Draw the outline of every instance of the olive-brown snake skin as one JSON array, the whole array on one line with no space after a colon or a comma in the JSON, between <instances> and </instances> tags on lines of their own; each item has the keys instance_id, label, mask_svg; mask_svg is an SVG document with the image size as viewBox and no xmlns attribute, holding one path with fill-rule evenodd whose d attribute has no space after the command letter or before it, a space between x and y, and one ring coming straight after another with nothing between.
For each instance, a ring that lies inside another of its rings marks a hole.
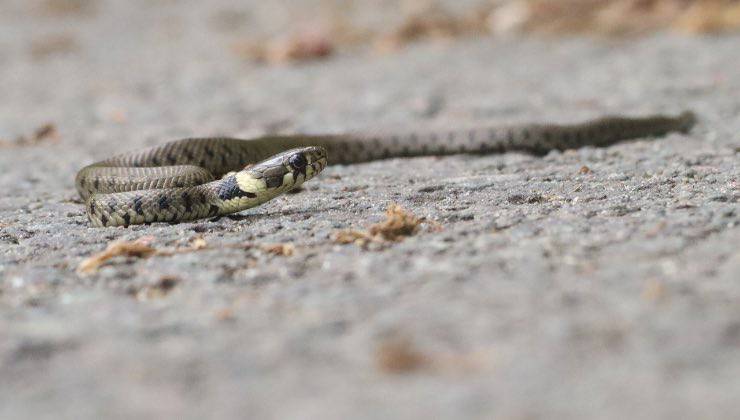
<instances>
[{"instance_id":1,"label":"olive-brown snake skin","mask_svg":"<svg viewBox=\"0 0 740 420\"><path fill-rule=\"evenodd\" d=\"M539 124L480 127L463 130L414 130L406 132L366 132L353 134L267 136L246 140L223 138L198 138L178 140L141 151L127 153L87 166L79 171L76 178L76 188L86 204L88 217L94 226L114 226L158 222L178 222L233 213L255 206L300 185L320 172L328 164L350 164L388 158L466 153L481 154L520 151L537 154L586 146L604 147L627 139L661 136L674 131L687 133L697 121L694 113L686 111L677 116L657 115L634 117L610 116L571 125Z\"/></svg>"}]
</instances>

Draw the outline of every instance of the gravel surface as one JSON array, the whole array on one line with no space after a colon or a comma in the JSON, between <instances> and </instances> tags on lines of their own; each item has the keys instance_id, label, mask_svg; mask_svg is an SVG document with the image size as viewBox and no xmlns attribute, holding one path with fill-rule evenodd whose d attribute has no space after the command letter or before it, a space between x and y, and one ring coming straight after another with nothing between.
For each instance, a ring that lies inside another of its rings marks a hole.
<instances>
[{"instance_id":1,"label":"gravel surface","mask_svg":"<svg viewBox=\"0 0 740 420\"><path fill-rule=\"evenodd\" d=\"M165 418L368 419L409 418L738 418L740 414L740 223L738 176L740 117L740 37L685 38L665 35L630 41L473 39L455 43L422 43L388 56L360 50L315 63L267 67L244 61L229 48L230 37L194 4L190 9L174 2L106 2L91 11L51 18L20 1L10 1L0 22L0 162L0 419ZM268 132L331 132L371 126L466 125L484 122L575 121L610 113L677 112L693 108L701 119L693 133L534 157L522 154L399 159L328 169L300 191L234 217L188 223L100 229L90 228L72 184L79 167L109 155L185 136L224 134L243 137ZM392 202L429 221L403 242L363 246L337 244L332 238L340 229L363 229L381 220ZM78 264L114 241L147 238L163 255L113 258L93 274L77 274ZM270 244L291 244L292 256L269 251ZM34 140L34 131L51 122L55 130Z\"/></svg>"}]
</instances>

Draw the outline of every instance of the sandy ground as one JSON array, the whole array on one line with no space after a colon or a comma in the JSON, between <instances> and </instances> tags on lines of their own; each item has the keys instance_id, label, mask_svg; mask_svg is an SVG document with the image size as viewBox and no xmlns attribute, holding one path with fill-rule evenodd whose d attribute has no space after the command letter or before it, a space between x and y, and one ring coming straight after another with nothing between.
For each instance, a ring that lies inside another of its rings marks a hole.
<instances>
[{"instance_id":1,"label":"sandy ground","mask_svg":"<svg viewBox=\"0 0 740 420\"><path fill-rule=\"evenodd\" d=\"M51 18L32 8L33 2L4 2L0 33L0 163L0 419L164 418L367 419L412 418L739 418L740 409L740 253L738 161L740 150L740 37L686 38L664 35L631 41L471 39L460 43L419 44L396 54L346 53L318 63L270 67L245 62L228 47L234 38L197 5L144 1L103 3L94 9ZM575 121L607 113L677 112L688 107L702 119L693 133L535 157L519 154L390 160L348 167L331 167L302 191L231 218L191 223L102 229L90 228L72 185L77 168L111 154L190 135L248 136L268 132L326 132L380 125L471 124L486 122ZM336 244L331 238L339 229L361 229L381 220L391 202L431 221L403 242L368 248ZM143 258L117 257L91 275L76 274L78 264L116 239L132 240L150 236L154 248L167 251L206 244L205 249ZM271 244L292 244L294 255L275 255L264 248ZM33 142L34 130L52 122L58 131ZM11 145L24 135L31 144Z\"/></svg>"}]
</instances>

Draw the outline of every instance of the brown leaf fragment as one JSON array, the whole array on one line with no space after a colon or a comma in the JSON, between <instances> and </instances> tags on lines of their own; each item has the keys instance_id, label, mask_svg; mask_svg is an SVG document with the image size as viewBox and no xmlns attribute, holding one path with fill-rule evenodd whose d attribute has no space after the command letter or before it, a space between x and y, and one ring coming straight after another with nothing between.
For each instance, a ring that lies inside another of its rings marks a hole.
<instances>
[{"instance_id":1,"label":"brown leaf fragment","mask_svg":"<svg viewBox=\"0 0 740 420\"><path fill-rule=\"evenodd\" d=\"M377 368L383 372L391 374L408 374L422 371L426 373L449 375L462 375L480 372L491 368L494 354L493 349L484 347L475 349L447 351L421 348L411 340L410 336L394 334L381 340L375 349L375 360Z\"/></svg>"},{"instance_id":2,"label":"brown leaf fragment","mask_svg":"<svg viewBox=\"0 0 740 420\"><path fill-rule=\"evenodd\" d=\"M189 246L187 249L195 251L196 250L207 249L208 245L207 241L203 238L199 236L193 238L190 242Z\"/></svg>"},{"instance_id":3,"label":"brown leaf fragment","mask_svg":"<svg viewBox=\"0 0 740 420\"><path fill-rule=\"evenodd\" d=\"M215 311L214 316L216 320L224 322L233 321L237 318L236 317L233 309L229 307L224 307L226 308L222 308Z\"/></svg>"},{"instance_id":4,"label":"brown leaf fragment","mask_svg":"<svg viewBox=\"0 0 740 420\"><path fill-rule=\"evenodd\" d=\"M694 2L674 23L674 27L678 30L693 34L721 33L728 32L740 28L740 5L737 1L721 0L700 0Z\"/></svg>"},{"instance_id":5,"label":"brown leaf fragment","mask_svg":"<svg viewBox=\"0 0 740 420\"><path fill-rule=\"evenodd\" d=\"M144 301L163 298L171 292L182 280L178 277L170 275L166 275L160 277L155 283L145 286L131 292L138 301Z\"/></svg>"},{"instance_id":6,"label":"brown leaf fragment","mask_svg":"<svg viewBox=\"0 0 740 420\"><path fill-rule=\"evenodd\" d=\"M35 132L33 138L36 141L40 141L49 138L54 138L58 136L57 130L54 124L50 123L47 123L38 128Z\"/></svg>"},{"instance_id":7,"label":"brown leaf fragment","mask_svg":"<svg viewBox=\"0 0 740 420\"><path fill-rule=\"evenodd\" d=\"M266 244L261 246L262 251L275 255L280 256L292 256L295 251L295 245L288 243L279 243L275 244Z\"/></svg>"},{"instance_id":8,"label":"brown leaf fragment","mask_svg":"<svg viewBox=\"0 0 740 420\"><path fill-rule=\"evenodd\" d=\"M157 249L150 245L155 238L151 236L142 237L134 241L118 241L110 243L105 250L90 257L82 261L77 268L78 274L91 274L96 272L98 268L116 256L121 256L141 258L146 258L156 256L165 257L180 254L214 249L202 236L196 235L188 241L188 245L171 248ZM281 255L290 256L294 250L293 245L289 244L280 244L276 245L267 246L266 251ZM249 250L255 246L250 243L244 244L230 244L222 245L219 247L232 249Z\"/></svg>"},{"instance_id":9,"label":"brown leaf fragment","mask_svg":"<svg viewBox=\"0 0 740 420\"><path fill-rule=\"evenodd\" d=\"M173 249L169 249L157 250L156 253L157 256L171 256L176 254L193 252L203 250L211 248L210 247L205 239L198 235L190 239L187 246L183 246L177 247Z\"/></svg>"},{"instance_id":10,"label":"brown leaf fragment","mask_svg":"<svg viewBox=\"0 0 740 420\"><path fill-rule=\"evenodd\" d=\"M232 51L239 56L250 59L271 64L280 64L323 59L333 54L335 47L331 37L322 30L299 32L287 37L259 42L252 41L238 42L232 45Z\"/></svg>"},{"instance_id":11,"label":"brown leaf fragment","mask_svg":"<svg viewBox=\"0 0 740 420\"><path fill-rule=\"evenodd\" d=\"M404 237L413 235L417 232L419 227L423 220L417 217L396 204L391 204L386 211L386 220L377 224L371 225L368 231L372 236L380 236L384 239L391 241L401 241Z\"/></svg>"},{"instance_id":12,"label":"brown leaf fragment","mask_svg":"<svg viewBox=\"0 0 740 420\"><path fill-rule=\"evenodd\" d=\"M147 258L156 254L157 250L150 245L154 238L152 237L143 237L133 241L118 241L110 243L105 250L81 261L77 269L78 274L90 274L96 272L100 267L113 258L119 256L138 258Z\"/></svg>"},{"instance_id":13,"label":"brown leaf fragment","mask_svg":"<svg viewBox=\"0 0 740 420\"><path fill-rule=\"evenodd\" d=\"M475 10L471 13L459 15L453 14L437 5L433 4L427 7L409 14L398 27L388 33L380 35L375 43L375 48L381 52L394 51L410 43L428 39L435 40L443 40L483 33L486 31L485 22L485 16L482 10Z\"/></svg>"},{"instance_id":14,"label":"brown leaf fragment","mask_svg":"<svg viewBox=\"0 0 740 420\"><path fill-rule=\"evenodd\" d=\"M372 225L365 231L349 229L336 232L333 238L335 243L344 244L354 243L360 246L364 247L373 242L381 243L388 242L397 242L402 241L405 237L415 235L418 231L420 225L426 221L414 215L397 204L390 204L386 211L386 220ZM435 230L439 230L439 225L434 225Z\"/></svg>"},{"instance_id":15,"label":"brown leaf fragment","mask_svg":"<svg viewBox=\"0 0 740 420\"><path fill-rule=\"evenodd\" d=\"M42 3L40 12L45 15L56 17L69 16L78 16L89 15L93 13L97 3L93 0L46 0Z\"/></svg>"},{"instance_id":16,"label":"brown leaf fragment","mask_svg":"<svg viewBox=\"0 0 740 420\"><path fill-rule=\"evenodd\" d=\"M46 59L46 58L57 55L63 55L78 51L80 47L77 40L69 34L58 34L47 36L33 40L30 45L29 50L31 57L36 60Z\"/></svg>"},{"instance_id":17,"label":"brown leaf fragment","mask_svg":"<svg viewBox=\"0 0 740 420\"><path fill-rule=\"evenodd\" d=\"M406 338L390 338L380 342L375 352L376 362L378 369L387 373L400 374L409 373L431 367L431 359L425 354L418 350L410 340Z\"/></svg>"},{"instance_id":18,"label":"brown leaf fragment","mask_svg":"<svg viewBox=\"0 0 740 420\"><path fill-rule=\"evenodd\" d=\"M334 236L334 241L339 244L347 244L356 243L361 246L368 242L373 241L373 237L364 231L360 231L356 230L347 229L336 232Z\"/></svg>"},{"instance_id":19,"label":"brown leaf fragment","mask_svg":"<svg viewBox=\"0 0 740 420\"><path fill-rule=\"evenodd\" d=\"M565 34L584 33L617 36L643 34L668 29L673 29L694 34L701 33L721 33L740 29L740 3L734 0L565 0L558 1L543 0L509 0L501 3L490 12L488 18L489 30L497 34L531 32L554 34Z\"/></svg>"},{"instance_id":20,"label":"brown leaf fragment","mask_svg":"<svg viewBox=\"0 0 740 420\"><path fill-rule=\"evenodd\" d=\"M0 146L11 147L19 147L32 146L46 141L57 142L59 139L59 134L56 126L52 123L46 123L37 128L31 136L19 136L13 141L11 141L0 139Z\"/></svg>"},{"instance_id":21,"label":"brown leaf fragment","mask_svg":"<svg viewBox=\"0 0 740 420\"><path fill-rule=\"evenodd\" d=\"M645 284L641 292L642 299L653 302L656 302L662 300L666 297L666 288L663 282L656 279L649 279Z\"/></svg>"}]
</instances>

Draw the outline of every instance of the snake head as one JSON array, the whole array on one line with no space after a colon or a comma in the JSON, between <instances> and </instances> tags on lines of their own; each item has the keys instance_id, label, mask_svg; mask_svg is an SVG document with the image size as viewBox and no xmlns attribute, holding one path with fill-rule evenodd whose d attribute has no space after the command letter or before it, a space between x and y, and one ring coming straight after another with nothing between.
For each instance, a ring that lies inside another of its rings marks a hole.
<instances>
[{"instance_id":1,"label":"snake head","mask_svg":"<svg viewBox=\"0 0 740 420\"><path fill-rule=\"evenodd\" d=\"M283 164L286 169L286 174L291 172L293 181L299 184L310 179L323 170L327 164L327 151L322 147L313 147L308 147L293 149L287 151L283 153L285 155Z\"/></svg>"},{"instance_id":2,"label":"snake head","mask_svg":"<svg viewBox=\"0 0 740 420\"><path fill-rule=\"evenodd\" d=\"M277 154L246 169L248 174L255 179L263 180L267 189L285 191L298 186L310 179L323 170L327 163L327 153L324 148L312 146L292 149Z\"/></svg>"}]
</instances>

